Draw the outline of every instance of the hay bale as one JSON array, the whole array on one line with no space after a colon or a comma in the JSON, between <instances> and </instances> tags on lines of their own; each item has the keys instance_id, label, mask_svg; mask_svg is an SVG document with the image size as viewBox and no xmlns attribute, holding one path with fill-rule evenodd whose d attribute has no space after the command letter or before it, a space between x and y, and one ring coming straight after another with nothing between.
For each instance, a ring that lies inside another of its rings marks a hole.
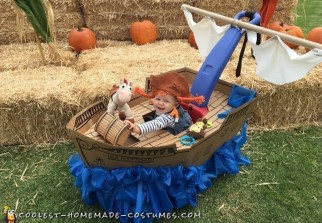
<instances>
[{"instance_id":1,"label":"hay bale","mask_svg":"<svg viewBox=\"0 0 322 223\"><path fill-rule=\"evenodd\" d=\"M189 31L190 33L190 28L187 26L162 26L158 28L158 39L168 39L170 40L179 38L182 39L187 39L188 37Z\"/></svg>"},{"instance_id":2,"label":"hay bale","mask_svg":"<svg viewBox=\"0 0 322 223\"><path fill-rule=\"evenodd\" d=\"M94 95L98 92L106 93L113 83L118 83L122 78L126 78L130 81L139 86L144 87L145 82L145 78L151 75L161 73L165 71L177 69L188 66L198 70L202 62L202 59L197 50L191 48L186 40L165 40L140 46L130 43L132 42L103 41L99 42L99 48L87 52L81 55L74 65L75 69L82 75L80 81L86 82L86 86L78 85L78 91L83 93L83 94ZM174 47L179 50L174 51Z\"/></svg>"},{"instance_id":3,"label":"hay bale","mask_svg":"<svg viewBox=\"0 0 322 223\"><path fill-rule=\"evenodd\" d=\"M0 46L1 44L5 44L16 43L21 42L18 33L18 29L16 25L16 15L14 6L12 4L12 0L2 0L0 4ZM34 31L31 25L30 26L26 20L24 23L24 28L22 31L23 36L22 37L22 42L26 42L35 41L35 36Z\"/></svg>"},{"instance_id":4,"label":"hay bale","mask_svg":"<svg viewBox=\"0 0 322 223\"><path fill-rule=\"evenodd\" d=\"M298 0L291 0L293 1L285 0L280 0L277 7L272 19L272 21L283 21L284 23L293 24L295 19L296 13L296 9L298 4Z\"/></svg>"},{"instance_id":5,"label":"hay bale","mask_svg":"<svg viewBox=\"0 0 322 223\"><path fill-rule=\"evenodd\" d=\"M95 34L97 39L102 41L107 40L113 40L126 41L130 40L129 33L129 28L127 27L123 27L107 26L105 30L100 30L96 28L93 28L92 30Z\"/></svg>"},{"instance_id":6,"label":"hay bale","mask_svg":"<svg viewBox=\"0 0 322 223\"><path fill-rule=\"evenodd\" d=\"M189 28L182 28L187 25L181 6L182 4L186 4L217 13L230 17L234 17L239 12L243 10L258 11L262 3L261 0L252 1L248 0L234 0L230 1L222 0L215 1L211 0L152 0L144 1L140 0L128 1L106 0L102 0L91 2L82 0L82 4L84 7L84 16L85 22L96 34L98 39L103 40L111 39L112 40L130 40L129 29L132 22L142 19L147 19L153 21L159 31L158 39L179 39L188 37ZM289 1L281 0L274 15L273 20L280 20L288 23L292 23L294 19L294 10L297 5L297 0ZM196 21L200 20L201 16L195 15ZM218 24L223 25L222 21L218 21Z\"/></svg>"},{"instance_id":7,"label":"hay bale","mask_svg":"<svg viewBox=\"0 0 322 223\"><path fill-rule=\"evenodd\" d=\"M56 37L57 41L67 41L68 34L70 33L71 29L79 26L83 26L84 22L83 17L80 12L80 7L78 3L78 0L50 0L51 6L52 6L55 18L54 23L55 21Z\"/></svg>"},{"instance_id":8,"label":"hay bale","mask_svg":"<svg viewBox=\"0 0 322 223\"><path fill-rule=\"evenodd\" d=\"M142 13L146 12L151 11L162 13L163 10L176 9L180 10L181 5L184 4L194 5L198 1L196 0L139 0L127 0L123 1L115 0L98 0L92 1L81 0L82 5L83 3L85 14L88 15L93 15L106 12L110 12L133 13Z\"/></svg>"},{"instance_id":9,"label":"hay bale","mask_svg":"<svg viewBox=\"0 0 322 223\"><path fill-rule=\"evenodd\" d=\"M54 142L53 139L58 140L62 139L66 137L66 132L63 123L68 121L66 114L69 116L80 107L72 88L68 87L73 80L77 77L77 73L74 72L72 68L44 66L38 68L1 72L0 75L3 85L1 88L0 105L0 145L31 144L49 142Z\"/></svg>"},{"instance_id":10,"label":"hay bale","mask_svg":"<svg viewBox=\"0 0 322 223\"><path fill-rule=\"evenodd\" d=\"M254 11L258 11L263 1L259 0L252 1L250 0L233 0L227 1L223 0L215 1L207 0L203 0L205 1L198 1L195 5L195 7L203 9L229 17L233 17L239 12L243 10Z\"/></svg>"},{"instance_id":11,"label":"hay bale","mask_svg":"<svg viewBox=\"0 0 322 223\"><path fill-rule=\"evenodd\" d=\"M138 20L138 16L136 14L124 13L102 13L100 14L87 16L86 22L87 26L91 28L96 35L96 38L100 40L113 40L126 41L130 40L130 36L129 31L131 23ZM186 23L186 19L182 16L178 17L176 24L175 22L176 18L176 14L168 13L163 14L146 14L142 14L142 18L147 19L151 21L156 25L158 34L157 40L170 39L180 39L187 38L188 34L190 30Z\"/></svg>"},{"instance_id":12,"label":"hay bale","mask_svg":"<svg viewBox=\"0 0 322 223\"><path fill-rule=\"evenodd\" d=\"M78 11L70 12L63 11L62 13L58 8L55 12L54 10L55 16L55 26L57 27L56 30L56 37L57 41L67 41L68 36L72 29L73 28L80 27L78 26L82 27L83 23L84 23L82 17L79 13Z\"/></svg>"},{"instance_id":13,"label":"hay bale","mask_svg":"<svg viewBox=\"0 0 322 223\"><path fill-rule=\"evenodd\" d=\"M9 44L25 42L36 42L35 37L34 30L27 20L26 16L24 16L23 38L20 40L17 29L16 22L16 14L15 9L13 5L12 0L2 0L0 6L0 44ZM79 11L79 7L77 4L77 0L50 0L54 13L55 18L56 36L58 41L66 41L67 36L71 29L80 25L84 23L83 19Z\"/></svg>"},{"instance_id":14,"label":"hay bale","mask_svg":"<svg viewBox=\"0 0 322 223\"><path fill-rule=\"evenodd\" d=\"M0 63L0 72L12 70L22 70L30 68L36 68L42 65L42 61L38 59L40 59L40 57L39 50L37 53L37 49L38 49L36 44L11 44L9 45L0 45L0 55L2 59L2 63Z\"/></svg>"},{"instance_id":15,"label":"hay bale","mask_svg":"<svg viewBox=\"0 0 322 223\"><path fill-rule=\"evenodd\" d=\"M0 56L2 59L2 63L0 63L0 72L18 70L30 69L34 68L38 68L43 65L37 44L32 42L29 43L21 44L0 45ZM66 65L70 65L75 59L76 61L75 55L71 52L67 42L65 43L61 43L57 45L58 52L60 53L65 64ZM43 51L44 49L45 58L47 62L52 63L50 58L51 54L48 48L48 44L42 43Z\"/></svg>"},{"instance_id":16,"label":"hay bale","mask_svg":"<svg viewBox=\"0 0 322 223\"><path fill-rule=\"evenodd\" d=\"M50 63L44 67L36 43L30 43L26 44L22 44L0 45L0 57L4 59L0 66L0 76L1 80L0 97L0 146L6 145L25 144L29 144L59 141L66 138L66 131L63 124L69 121L65 114L69 114L76 112L81 106L72 89L67 87L78 75L72 67L64 66L60 64L54 65ZM75 58L74 54L67 50L66 45L60 45L59 50L65 61L66 65L70 65ZM47 62L50 61L47 44L43 44Z\"/></svg>"}]
</instances>

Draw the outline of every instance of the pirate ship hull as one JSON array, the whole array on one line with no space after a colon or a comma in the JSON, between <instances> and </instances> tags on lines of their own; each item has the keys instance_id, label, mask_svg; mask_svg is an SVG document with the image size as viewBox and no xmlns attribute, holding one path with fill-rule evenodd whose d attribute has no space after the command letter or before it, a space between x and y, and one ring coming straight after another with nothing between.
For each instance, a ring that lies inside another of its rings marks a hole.
<instances>
[{"instance_id":1,"label":"pirate ship hull","mask_svg":"<svg viewBox=\"0 0 322 223\"><path fill-rule=\"evenodd\" d=\"M177 135L173 135L167 131L161 130L145 135L131 134L125 141L122 146L114 145L108 142L100 135L95 130L95 125L102 117L106 111L106 105L101 101L95 103L89 106L78 113L71 119L67 125L67 129L71 138L76 146L83 161L87 167L97 167L99 166L109 168L144 166L149 167L170 166L194 166L201 165L207 161L220 146L237 134L241 129L243 124L252 113L255 105L256 97L238 107L233 109L228 103L228 97L234 85L224 81L219 80L212 92L208 105L208 111L205 117L213 123L212 127L206 129L205 137L197 140L193 145L188 146L181 143L179 139L187 133L185 131ZM134 118L136 123L144 122L144 117L154 111L152 107L147 98L137 96L132 99L129 104L134 114ZM193 82L197 72L187 68L183 68L175 71L184 75L190 84ZM229 111L225 118L218 118L218 114ZM149 88L149 82L147 78L146 87L147 91Z\"/></svg>"}]
</instances>

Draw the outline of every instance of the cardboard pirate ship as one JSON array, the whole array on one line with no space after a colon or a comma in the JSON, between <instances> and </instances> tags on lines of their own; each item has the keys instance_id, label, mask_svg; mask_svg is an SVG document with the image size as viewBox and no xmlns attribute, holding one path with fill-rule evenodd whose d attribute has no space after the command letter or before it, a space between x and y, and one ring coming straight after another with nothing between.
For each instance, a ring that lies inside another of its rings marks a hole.
<instances>
[{"instance_id":1,"label":"cardboard pirate ship","mask_svg":"<svg viewBox=\"0 0 322 223\"><path fill-rule=\"evenodd\" d=\"M72 118L67 125L67 128L73 141L77 148L86 166L91 167L101 166L106 168L127 167L131 167L139 165L155 167L162 166L174 166L181 165L185 166L200 165L204 163L221 145L238 133L243 124L252 113L254 106L255 98L239 107L232 110L232 106L228 105L228 97L232 89L233 85L227 82L219 80L212 92L208 104L208 111L204 118L212 123L212 127L206 129L204 138L196 140L195 144L188 146L181 143L179 139L187 133L185 132L174 135L165 130L161 130L145 135L131 134L126 125L116 117L111 116L106 113L106 105L101 101L93 104L81 111ZM153 112L153 108L148 99L140 96L136 96L131 100L129 104L134 114L135 123L140 123L144 122L146 116ZM190 83L195 79L197 72L187 68L184 68L174 71L183 74ZM223 120L216 115L231 110ZM146 91L149 92L149 78L146 81ZM103 129L101 134L97 134L98 127ZM188 106L187 111L193 108ZM105 125L100 123L105 121Z\"/></svg>"}]
</instances>

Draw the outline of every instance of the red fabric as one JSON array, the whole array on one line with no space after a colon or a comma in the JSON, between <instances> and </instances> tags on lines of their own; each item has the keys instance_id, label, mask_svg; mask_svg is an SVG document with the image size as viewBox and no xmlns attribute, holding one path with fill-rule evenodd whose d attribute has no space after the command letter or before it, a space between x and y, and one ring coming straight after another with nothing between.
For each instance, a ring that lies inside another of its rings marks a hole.
<instances>
[{"instance_id":1,"label":"red fabric","mask_svg":"<svg viewBox=\"0 0 322 223\"><path fill-rule=\"evenodd\" d=\"M277 6L278 0L263 0L263 2L259 14L260 12L261 19L261 23L260 25L267 28L268 24L273 16L273 15L275 11Z\"/></svg>"}]
</instances>

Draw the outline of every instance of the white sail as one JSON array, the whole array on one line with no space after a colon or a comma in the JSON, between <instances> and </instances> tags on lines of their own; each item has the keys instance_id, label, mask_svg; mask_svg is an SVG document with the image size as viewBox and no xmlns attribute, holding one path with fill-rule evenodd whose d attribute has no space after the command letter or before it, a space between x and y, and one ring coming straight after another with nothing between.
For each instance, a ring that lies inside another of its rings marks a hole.
<instances>
[{"instance_id":1,"label":"white sail","mask_svg":"<svg viewBox=\"0 0 322 223\"><path fill-rule=\"evenodd\" d=\"M255 57L257 65L256 70L256 74L260 77L269 82L280 85L293 82L297 80L301 79L313 68L317 65L322 62L322 57L317 49L313 49L306 53L307 54L300 55L290 48L277 36L275 36L265 41L259 45L256 45L256 33L251 31L247 31L248 41L253 49L253 53Z\"/></svg>"},{"instance_id":2,"label":"white sail","mask_svg":"<svg viewBox=\"0 0 322 223\"><path fill-rule=\"evenodd\" d=\"M205 17L200 21L197 24L193 19L193 17L190 11L186 10L183 10L189 27L194 34L195 39L200 55L205 58L209 54L211 50L225 33L230 27L230 25L220 26L218 26L214 20L209 17Z\"/></svg>"},{"instance_id":3,"label":"white sail","mask_svg":"<svg viewBox=\"0 0 322 223\"><path fill-rule=\"evenodd\" d=\"M256 32L251 31L247 31L248 38L248 42L251 46L257 63L256 74L263 79L274 84L281 85L293 82L302 78L313 68L317 65L322 62L322 51L317 49L313 49L305 54L301 55L297 54L294 50L290 49L277 35L263 42L259 45L256 45ZM189 26L194 33L196 42L198 46L200 54L205 58L224 34L230 27L230 25L222 26L218 26L214 20L209 17L205 17L200 21L198 23L194 22L191 12L187 10L183 10Z\"/></svg>"}]
</instances>

